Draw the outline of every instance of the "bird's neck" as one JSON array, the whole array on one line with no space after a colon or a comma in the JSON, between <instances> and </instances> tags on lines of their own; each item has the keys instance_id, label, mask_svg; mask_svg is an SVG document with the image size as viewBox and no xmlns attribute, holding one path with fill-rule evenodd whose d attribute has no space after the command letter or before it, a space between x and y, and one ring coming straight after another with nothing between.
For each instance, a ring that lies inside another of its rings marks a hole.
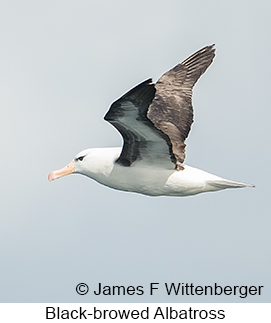
<instances>
[{"instance_id":1,"label":"bird's neck","mask_svg":"<svg viewBox=\"0 0 271 323\"><path fill-rule=\"evenodd\" d=\"M105 176L106 178L110 174L115 164L115 162L119 156L121 152L121 147L115 147L111 148L94 148L90 150L90 155L84 168L80 171L79 172L94 179Z\"/></svg>"}]
</instances>

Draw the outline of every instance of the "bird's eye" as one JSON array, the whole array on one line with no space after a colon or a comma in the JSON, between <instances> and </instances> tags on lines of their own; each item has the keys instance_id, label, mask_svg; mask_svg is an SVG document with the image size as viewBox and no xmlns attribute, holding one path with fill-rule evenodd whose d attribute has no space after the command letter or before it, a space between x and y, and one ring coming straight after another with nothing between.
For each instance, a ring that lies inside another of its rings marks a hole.
<instances>
[{"instance_id":1,"label":"bird's eye","mask_svg":"<svg viewBox=\"0 0 271 323\"><path fill-rule=\"evenodd\" d=\"M83 160L85 156L81 156L77 158L76 157L76 161L83 161Z\"/></svg>"}]
</instances>

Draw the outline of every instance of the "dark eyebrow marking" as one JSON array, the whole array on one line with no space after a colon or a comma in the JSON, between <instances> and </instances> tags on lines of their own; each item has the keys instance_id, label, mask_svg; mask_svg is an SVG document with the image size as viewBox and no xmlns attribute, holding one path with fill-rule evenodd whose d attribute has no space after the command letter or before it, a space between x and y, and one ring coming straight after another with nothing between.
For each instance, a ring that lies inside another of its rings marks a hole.
<instances>
[{"instance_id":1,"label":"dark eyebrow marking","mask_svg":"<svg viewBox=\"0 0 271 323\"><path fill-rule=\"evenodd\" d=\"M77 158L75 158L75 161L79 161L77 160L82 161L84 160L82 159L84 159L86 155L82 156L81 156Z\"/></svg>"}]
</instances>

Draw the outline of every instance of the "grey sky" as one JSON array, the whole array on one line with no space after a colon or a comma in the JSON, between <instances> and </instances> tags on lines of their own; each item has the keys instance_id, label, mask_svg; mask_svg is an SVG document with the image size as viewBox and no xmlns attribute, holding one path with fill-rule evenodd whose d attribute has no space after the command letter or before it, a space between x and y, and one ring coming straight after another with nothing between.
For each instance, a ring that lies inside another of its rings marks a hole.
<instances>
[{"instance_id":1,"label":"grey sky","mask_svg":"<svg viewBox=\"0 0 271 323\"><path fill-rule=\"evenodd\" d=\"M7 302L225 302L271 302L270 215L270 98L270 14L271 6L269 1L184 1L180 0L154 1L146 0L126 1L12 1L2 0L0 6L0 108L1 156L0 167L1 184L0 225L0 302ZM231 190L185 198L155 198L115 191L100 185L83 176L73 175L51 183L47 179L49 172L65 165L82 149L92 147L121 146L121 137L112 126L103 121L103 117L112 102L136 84L150 77L157 80L160 75L197 50L212 43L217 45L216 59L195 87L193 100L195 119L187 144L187 164L226 178L256 184L256 189ZM151 297L146 293L142 296L77 296L75 286L82 281L94 289L100 282L105 285L143 285L146 291L151 282L168 283L175 282L205 285L217 283L223 285L265 285L263 296L242 298L232 296L222 297L168 297L161 291Z\"/></svg>"}]
</instances>

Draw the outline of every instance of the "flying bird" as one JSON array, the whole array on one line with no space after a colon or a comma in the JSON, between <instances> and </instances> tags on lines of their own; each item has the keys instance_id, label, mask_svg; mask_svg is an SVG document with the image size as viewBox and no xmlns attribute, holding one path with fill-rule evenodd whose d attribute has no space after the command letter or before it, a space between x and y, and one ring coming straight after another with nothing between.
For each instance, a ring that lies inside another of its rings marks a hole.
<instances>
[{"instance_id":1,"label":"flying bird","mask_svg":"<svg viewBox=\"0 0 271 323\"><path fill-rule=\"evenodd\" d=\"M149 79L136 86L113 103L104 118L118 130L123 138L123 146L115 148L92 148L81 151L68 165L61 169L51 172L48 177L49 182L68 174L77 173L87 176L106 186L119 190L139 193L151 196L184 196L193 195L204 192L215 191L230 188L253 187L249 184L228 180L184 164L185 156L185 142L193 122L192 89L199 78L211 64L215 55L214 44L203 48L186 59L161 76L155 84Z\"/></svg>"}]
</instances>

